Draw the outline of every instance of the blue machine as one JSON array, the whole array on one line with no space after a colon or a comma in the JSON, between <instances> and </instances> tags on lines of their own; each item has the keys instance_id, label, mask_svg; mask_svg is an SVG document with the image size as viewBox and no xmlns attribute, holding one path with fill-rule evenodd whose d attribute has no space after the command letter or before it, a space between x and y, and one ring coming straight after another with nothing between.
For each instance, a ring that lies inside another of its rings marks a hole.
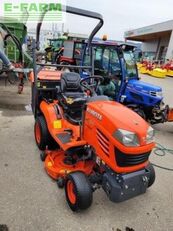
<instances>
[{"instance_id":1,"label":"blue machine","mask_svg":"<svg viewBox=\"0 0 173 231\"><path fill-rule=\"evenodd\" d=\"M92 44L92 57L94 57L93 65L94 70L94 74L101 75L106 78L110 78L110 81L113 81L116 87L116 91L113 99L127 106L132 109L140 115L145 119L152 124L162 123L167 121L169 111L169 107L163 103L162 88L142 81L139 78L136 64L134 56L134 46L123 44L119 45L119 44L107 41L94 41ZM86 58L86 54L83 57L83 65L86 65ZM105 94L109 96L108 92Z\"/></svg>"},{"instance_id":2,"label":"blue machine","mask_svg":"<svg viewBox=\"0 0 173 231\"><path fill-rule=\"evenodd\" d=\"M160 103L163 99L162 95L162 91L161 87L156 86L139 80L133 79L134 80L129 80L126 86L125 92L124 93L126 97L126 102L129 103L133 103L146 106L148 107L152 107L155 105L160 104Z\"/></svg>"},{"instance_id":3,"label":"blue machine","mask_svg":"<svg viewBox=\"0 0 173 231\"><path fill-rule=\"evenodd\" d=\"M146 120L152 124L161 123L166 122L168 119L169 107L163 103L162 88L151 84L146 83L140 80L137 69L135 58L134 56L135 46L130 45L126 44L118 44L111 41L107 41L97 40L92 42L91 46L89 51L87 47L87 42L83 41L73 41L73 48L71 52L71 56L77 65L88 66L92 66L90 74L84 69L80 69L81 78L85 78L91 75L100 75L104 77L105 81L101 84L102 90L99 92L108 96L114 100L119 102L125 105L133 110L143 117ZM112 85L112 82L115 86L114 89L115 93L110 95L109 88L109 84ZM76 55L75 51L77 48L79 52L80 50L80 55ZM66 48L64 45L64 51ZM67 46L68 52L69 50ZM104 93L104 89L106 89Z\"/></svg>"}]
</instances>

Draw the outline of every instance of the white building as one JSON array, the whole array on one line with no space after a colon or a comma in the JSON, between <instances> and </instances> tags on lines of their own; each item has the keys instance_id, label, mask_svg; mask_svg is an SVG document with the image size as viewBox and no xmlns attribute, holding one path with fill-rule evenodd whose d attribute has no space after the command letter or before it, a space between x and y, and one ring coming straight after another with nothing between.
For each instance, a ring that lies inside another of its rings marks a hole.
<instances>
[{"instance_id":1,"label":"white building","mask_svg":"<svg viewBox=\"0 0 173 231\"><path fill-rule=\"evenodd\" d=\"M165 22L152 25L141 28L128 31L125 32L124 36L126 41L129 40L134 41L138 41L142 42L142 51L144 56L156 59L157 60L173 59L173 20L170 20Z\"/></svg>"}]
</instances>

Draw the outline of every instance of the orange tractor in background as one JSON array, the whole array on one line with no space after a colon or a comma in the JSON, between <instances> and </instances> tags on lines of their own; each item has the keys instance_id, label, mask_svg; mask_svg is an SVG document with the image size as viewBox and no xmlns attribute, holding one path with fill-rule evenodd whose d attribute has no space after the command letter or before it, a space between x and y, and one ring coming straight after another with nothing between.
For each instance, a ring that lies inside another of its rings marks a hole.
<instances>
[{"instance_id":1,"label":"orange tractor in background","mask_svg":"<svg viewBox=\"0 0 173 231\"><path fill-rule=\"evenodd\" d=\"M65 188L65 193L67 202L70 208L74 211L87 209L91 205L93 197L93 192L101 186L111 201L116 202L121 202L146 192L147 188L153 184L155 179L155 172L153 167L149 161L150 154L155 144L153 140L154 132L152 128L137 114L131 110L117 102L110 101L107 96L99 96L96 94L98 86L104 78L100 76L92 76L82 79L78 73L58 71L57 68L66 66L64 65L59 65L37 64L40 68L36 68L36 63L34 57L34 72L32 78L32 107L35 119L35 140L38 147L42 151L41 155L46 171L57 183L60 188ZM88 48L94 36L103 25L103 21L102 16L96 13L67 6L66 9L67 13L98 19L99 22L90 35L88 42ZM68 65L69 68L91 70L93 66L76 66ZM40 22L37 27L37 40L36 47L38 47L41 24ZM91 60L93 55L90 55Z\"/></svg>"}]
</instances>

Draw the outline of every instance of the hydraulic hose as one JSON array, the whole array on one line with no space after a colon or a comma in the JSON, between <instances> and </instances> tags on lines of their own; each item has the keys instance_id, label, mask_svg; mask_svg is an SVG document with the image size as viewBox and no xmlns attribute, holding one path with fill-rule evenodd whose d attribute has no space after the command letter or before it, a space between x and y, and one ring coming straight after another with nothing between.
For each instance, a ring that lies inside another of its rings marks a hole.
<instances>
[{"instance_id":1,"label":"hydraulic hose","mask_svg":"<svg viewBox=\"0 0 173 231\"><path fill-rule=\"evenodd\" d=\"M156 143L156 146L154 150L154 154L161 157L166 156L166 154L169 154L173 155L173 149L170 149L166 148L162 145L158 143ZM152 163L152 165L161 169L169 171L173 171L173 168L169 168L155 164L156 163Z\"/></svg>"},{"instance_id":2,"label":"hydraulic hose","mask_svg":"<svg viewBox=\"0 0 173 231\"><path fill-rule=\"evenodd\" d=\"M14 42L16 45L19 51L19 62L22 63L23 63L23 58L22 47L21 43L17 37L13 34L11 32L6 25L2 24L5 29L8 33L5 37L4 40L5 41L9 38L7 37L11 37Z\"/></svg>"}]
</instances>

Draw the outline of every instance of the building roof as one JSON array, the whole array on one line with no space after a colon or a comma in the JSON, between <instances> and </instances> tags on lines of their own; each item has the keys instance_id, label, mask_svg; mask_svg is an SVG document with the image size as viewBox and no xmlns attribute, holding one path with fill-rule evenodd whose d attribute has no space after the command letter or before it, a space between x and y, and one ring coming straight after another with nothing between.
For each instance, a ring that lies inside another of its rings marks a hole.
<instances>
[{"instance_id":1,"label":"building roof","mask_svg":"<svg viewBox=\"0 0 173 231\"><path fill-rule=\"evenodd\" d=\"M69 38L70 37L74 37L81 38L85 39L89 37L88 36L87 34L83 34L77 33L67 32ZM65 33L66 33L66 32L65 31Z\"/></svg>"},{"instance_id":2,"label":"building roof","mask_svg":"<svg viewBox=\"0 0 173 231\"><path fill-rule=\"evenodd\" d=\"M164 22L155 24L148 26L132 30L126 31L124 34L125 39L129 40L140 41L144 42L145 41L158 38L162 36L170 36L173 29L173 20L171 20Z\"/></svg>"}]
</instances>

